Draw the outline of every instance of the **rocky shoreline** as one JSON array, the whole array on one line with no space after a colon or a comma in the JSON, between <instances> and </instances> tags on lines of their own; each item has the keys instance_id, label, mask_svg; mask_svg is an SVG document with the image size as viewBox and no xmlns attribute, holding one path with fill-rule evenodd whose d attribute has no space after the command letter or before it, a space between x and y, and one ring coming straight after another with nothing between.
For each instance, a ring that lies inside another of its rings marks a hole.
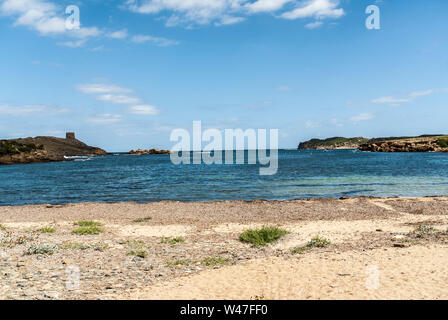
<instances>
[{"instance_id":1,"label":"rocky shoreline","mask_svg":"<svg viewBox=\"0 0 448 320\"><path fill-rule=\"evenodd\" d=\"M448 136L440 135L424 135L417 137L378 138L368 139L360 137L361 138L344 138L340 137L325 139L326 140L314 139L300 143L298 149L312 149L317 150L326 149L331 150L336 149L359 149L360 151L377 152L448 152Z\"/></svg>"},{"instance_id":2,"label":"rocky shoreline","mask_svg":"<svg viewBox=\"0 0 448 320\"><path fill-rule=\"evenodd\" d=\"M25 164L41 162L50 162L71 161L65 157L105 155L109 153L100 148L90 146L76 139L73 133L66 138L48 137L41 136L41 137L4 140L0 140L0 165L15 164Z\"/></svg>"}]
</instances>

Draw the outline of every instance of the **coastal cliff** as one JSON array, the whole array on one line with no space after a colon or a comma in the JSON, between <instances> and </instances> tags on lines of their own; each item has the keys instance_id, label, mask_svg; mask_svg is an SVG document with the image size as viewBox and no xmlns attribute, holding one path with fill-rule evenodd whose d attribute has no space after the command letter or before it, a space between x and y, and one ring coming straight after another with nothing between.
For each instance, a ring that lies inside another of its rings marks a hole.
<instances>
[{"instance_id":1,"label":"coastal cliff","mask_svg":"<svg viewBox=\"0 0 448 320\"><path fill-rule=\"evenodd\" d=\"M400 137L378 138L369 139L360 137L358 138L350 138L336 137L323 140L319 139L314 139L300 143L298 149L359 149L360 151L379 152L448 152L448 136L444 135L423 135L416 137Z\"/></svg>"},{"instance_id":2,"label":"coastal cliff","mask_svg":"<svg viewBox=\"0 0 448 320\"><path fill-rule=\"evenodd\" d=\"M26 138L7 140L0 140L0 164L21 164L39 162L47 162L66 161L66 156L78 156L101 155L106 155L107 152L99 148L89 146L82 142L74 138L74 135L68 135L69 138L44 137Z\"/></svg>"}]
</instances>

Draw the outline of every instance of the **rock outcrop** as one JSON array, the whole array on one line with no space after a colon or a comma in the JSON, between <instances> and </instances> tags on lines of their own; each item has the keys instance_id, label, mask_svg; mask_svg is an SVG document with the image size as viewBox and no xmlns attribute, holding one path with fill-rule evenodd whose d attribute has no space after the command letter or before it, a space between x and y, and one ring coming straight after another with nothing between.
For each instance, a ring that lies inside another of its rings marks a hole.
<instances>
[{"instance_id":1,"label":"rock outcrop","mask_svg":"<svg viewBox=\"0 0 448 320\"><path fill-rule=\"evenodd\" d=\"M444 147L444 144L440 142L443 141L444 137L419 137L417 138L406 138L394 140L384 140L384 141L373 139L367 143L363 144L358 149L362 151L379 152L448 152L448 147Z\"/></svg>"},{"instance_id":2,"label":"rock outcrop","mask_svg":"<svg viewBox=\"0 0 448 320\"><path fill-rule=\"evenodd\" d=\"M137 149L139 150L132 150L127 154L134 155L144 155L161 154L171 154L172 152L168 150L151 149L149 150Z\"/></svg>"},{"instance_id":3,"label":"rock outcrop","mask_svg":"<svg viewBox=\"0 0 448 320\"><path fill-rule=\"evenodd\" d=\"M65 157L76 156L105 155L108 153L107 152L99 148L89 146L82 142L76 139L67 139L52 137L37 137L33 138L29 138L6 140L0 140L0 164L19 164L39 162L44 162L67 161Z\"/></svg>"}]
</instances>

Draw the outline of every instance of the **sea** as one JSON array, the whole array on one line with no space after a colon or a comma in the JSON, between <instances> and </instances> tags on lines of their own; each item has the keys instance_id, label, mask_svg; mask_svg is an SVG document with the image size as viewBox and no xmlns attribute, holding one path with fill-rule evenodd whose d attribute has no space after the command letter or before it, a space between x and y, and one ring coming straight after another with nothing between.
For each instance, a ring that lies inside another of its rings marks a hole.
<instances>
[{"instance_id":1,"label":"sea","mask_svg":"<svg viewBox=\"0 0 448 320\"><path fill-rule=\"evenodd\" d=\"M117 154L94 157L76 157L73 161L0 166L0 206L34 204L60 204L86 202L102 202L111 203L133 201L141 203L169 200L190 202L195 201L248 200L258 199L279 200L317 198L369 196L382 197L415 197L448 195L448 153L380 153L360 152L356 150L279 150L278 159L278 172L273 176L261 176L259 169L261 165L237 164L228 165L184 164L176 165L171 162L169 155L136 155Z\"/></svg>"}]
</instances>

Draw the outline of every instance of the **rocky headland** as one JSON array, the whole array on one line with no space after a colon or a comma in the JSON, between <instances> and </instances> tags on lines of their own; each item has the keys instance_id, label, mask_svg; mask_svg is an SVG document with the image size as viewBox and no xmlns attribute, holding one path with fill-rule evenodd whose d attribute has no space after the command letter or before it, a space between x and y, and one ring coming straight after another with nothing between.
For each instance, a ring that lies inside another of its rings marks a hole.
<instances>
[{"instance_id":1,"label":"rocky headland","mask_svg":"<svg viewBox=\"0 0 448 320\"><path fill-rule=\"evenodd\" d=\"M379 152L448 152L448 136L444 135L423 135L418 137L400 137L378 138L369 139L361 137L357 138L344 138L340 137L325 139L326 140L314 139L300 143L298 149L359 149L360 151Z\"/></svg>"},{"instance_id":2,"label":"rocky headland","mask_svg":"<svg viewBox=\"0 0 448 320\"><path fill-rule=\"evenodd\" d=\"M68 161L66 157L79 156L102 155L106 155L107 152L99 148L90 146L76 139L72 133L65 138L47 137L44 136L32 138L26 138L6 140L0 140L0 165L5 164L22 164L40 162L47 162Z\"/></svg>"},{"instance_id":3,"label":"rocky headland","mask_svg":"<svg viewBox=\"0 0 448 320\"><path fill-rule=\"evenodd\" d=\"M315 150L324 149L357 149L362 144L366 143L369 139L361 137L350 138L340 137L332 137L334 138L322 139L312 139L308 141L299 144L298 149L317 149Z\"/></svg>"}]
</instances>

